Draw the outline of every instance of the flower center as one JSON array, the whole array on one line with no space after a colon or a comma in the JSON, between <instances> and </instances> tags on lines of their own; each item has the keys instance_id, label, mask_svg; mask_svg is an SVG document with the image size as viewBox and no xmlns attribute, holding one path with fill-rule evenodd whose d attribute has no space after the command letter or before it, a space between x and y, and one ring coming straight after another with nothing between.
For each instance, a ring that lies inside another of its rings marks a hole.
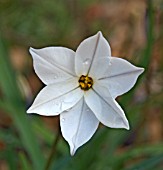
<instances>
[{"instance_id":1,"label":"flower center","mask_svg":"<svg viewBox=\"0 0 163 170\"><path fill-rule=\"evenodd\" d=\"M80 88L85 91L89 90L93 85L93 79L90 77L82 75L79 79L79 82L78 80Z\"/></svg>"}]
</instances>

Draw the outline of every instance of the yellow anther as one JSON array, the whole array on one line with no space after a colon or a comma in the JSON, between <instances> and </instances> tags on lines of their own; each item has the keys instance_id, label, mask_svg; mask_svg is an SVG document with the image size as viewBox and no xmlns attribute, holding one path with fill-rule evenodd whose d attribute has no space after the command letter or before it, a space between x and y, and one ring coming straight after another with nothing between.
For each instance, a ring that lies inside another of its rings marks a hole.
<instances>
[{"instance_id":1,"label":"yellow anther","mask_svg":"<svg viewBox=\"0 0 163 170\"><path fill-rule=\"evenodd\" d=\"M86 91L90 89L93 85L93 79L90 77L82 75L79 79L78 83L79 81L79 86L80 86L82 90Z\"/></svg>"}]
</instances>

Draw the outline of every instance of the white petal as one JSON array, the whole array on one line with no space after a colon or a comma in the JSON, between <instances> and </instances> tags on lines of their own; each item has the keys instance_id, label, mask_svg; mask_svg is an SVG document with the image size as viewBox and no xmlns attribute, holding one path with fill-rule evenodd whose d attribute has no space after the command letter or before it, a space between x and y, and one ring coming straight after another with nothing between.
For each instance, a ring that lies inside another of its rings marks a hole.
<instances>
[{"instance_id":1,"label":"white petal","mask_svg":"<svg viewBox=\"0 0 163 170\"><path fill-rule=\"evenodd\" d=\"M106 71L108 74L108 68L110 67L110 63L111 57L107 56L108 57L101 57L95 60L94 61L93 66L89 74L89 76L93 78L95 80L96 80L102 77L106 74Z\"/></svg>"},{"instance_id":2,"label":"white petal","mask_svg":"<svg viewBox=\"0 0 163 170\"><path fill-rule=\"evenodd\" d=\"M85 103L83 97L72 109L67 112L61 113L60 116L60 122L62 134L65 139L69 144L70 145L70 149L71 155L74 155L77 149L88 141L92 137L96 130L98 126L99 122L93 113L88 107Z\"/></svg>"},{"instance_id":3,"label":"white petal","mask_svg":"<svg viewBox=\"0 0 163 170\"><path fill-rule=\"evenodd\" d=\"M30 52L33 58L34 68L35 71L39 78L46 84L52 84L52 83L64 81L74 76L76 76L74 68L74 60L75 52L70 49L62 47L46 47L48 48L36 49L30 48Z\"/></svg>"},{"instance_id":4,"label":"white petal","mask_svg":"<svg viewBox=\"0 0 163 170\"><path fill-rule=\"evenodd\" d=\"M70 108L74 106L82 97L83 95L83 91L79 88L78 87L78 83L76 79L74 77L73 81L72 79L66 82L62 83L57 83L49 85L44 88L40 91L31 107L28 109L27 113L36 113L40 115L50 116L54 116L57 115L65 110Z\"/></svg>"},{"instance_id":5,"label":"white petal","mask_svg":"<svg viewBox=\"0 0 163 170\"><path fill-rule=\"evenodd\" d=\"M116 101L109 96L109 93L108 96L110 97L103 96L103 91L101 94L101 90L99 93L99 91L97 92L91 89L86 93L85 94L85 99L86 103L88 106L94 113L100 122L104 124L106 126L113 128L122 128L129 129L129 126L128 121L123 111ZM96 89L96 88L94 89L99 90L98 88Z\"/></svg>"},{"instance_id":6,"label":"white petal","mask_svg":"<svg viewBox=\"0 0 163 170\"><path fill-rule=\"evenodd\" d=\"M97 34L93 36L86 39L82 42L81 43L77 49L75 56L75 70L77 75L79 76L89 74L87 73L91 72L91 69L93 69L93 64L95 60L101 57L107 56L111 56L111 52L110 47L108 43L104 37L103 36L101 32L98 32Z\"/></svg>"},{"instance_id":7,"label":"white petal","mask_svg":"<svg viewBox=\"0 0 163 170\"><path fill-rule=\"evenodd\" d=\"M123 59L114 57L110 57L110 64L103 64L103 69L102 67L101 75L99 79L99 82L103 87L108 88L109 91L112 97L115 98L118 96L123 94L129 91L134 85L135 84L138 77L144 70L143 68L136 67L127 61ZM105 63L104 61L103 63Z\"/></svg>"}]
</instances>

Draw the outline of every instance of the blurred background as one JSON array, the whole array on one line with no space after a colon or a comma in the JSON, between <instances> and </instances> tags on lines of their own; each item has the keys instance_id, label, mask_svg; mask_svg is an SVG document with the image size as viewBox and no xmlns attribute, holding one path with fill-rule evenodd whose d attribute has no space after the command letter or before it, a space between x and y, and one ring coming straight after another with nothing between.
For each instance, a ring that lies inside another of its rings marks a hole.
<instances>
[{"instance_id":1,"label":"blurred background","mask_svg":"<svg viewBox=\"0 0 163 170\"><path fill-rule=\"evenodd\" d=\"M34 0L0 0L0 170L78 170L151 170L155 169L159 170L163 170L163 0L75 0ZM38 92L44 86L34 72L32 64L32 59L28 51L29 47L40 48L50 46L65 46L75 50L82 40L94 34L101 30L106 38L110 43L112 50L112 55L124 58L136 65L145 68L145 72L139 79L136 85L131 91L117 99L124 109L129 120L131 129L128 131L120 129L111 129L101 125L92 139L85 145L79 149L74 157L70 157L68 145L61 135L58 121L58 117L46 117L34 115L27 115L26 110L30 105Z\"/></svg>"}]
</instances>

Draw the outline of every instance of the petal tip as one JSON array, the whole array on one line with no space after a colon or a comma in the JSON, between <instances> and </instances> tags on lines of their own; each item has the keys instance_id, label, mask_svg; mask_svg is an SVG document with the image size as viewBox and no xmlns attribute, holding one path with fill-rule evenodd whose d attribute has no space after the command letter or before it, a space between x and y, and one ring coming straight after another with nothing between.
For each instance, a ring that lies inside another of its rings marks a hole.
<instances>
[{"instance_id":1,"label":"petal tip","mask_svg":"<svg viewBox=\"0 0 163 170\"><path fill-rule=\"evenodd\" d=\"M25 112L28 114L33 113L31 107Z\"/></svg>"},{"instance_id":2,"label":"petal tip","mask_svg":"<svg viewBox=\"0 0 163 170\"><path fill-rule=\"evenodd\" d=\"M74 156L76 152L76 148L73 146L70 150L70 155L73 156Z\"/></svg>"},{"instance_id":3,"label":"petal tip","mask_svg":"<svg viewBox=\"0 0 163 170\"><path fill-rule=\"evenodd\" d=\"M73 151L69 153L71 154L69 155L74 156L75 152L74 153Z\"/></svg>"},{"instance_id":4,"label":"petal tip","mask_svg":"<svg viewBox=\"0 0 163 170\"><path fill-rule=\"evenodd\" d=\"M97 34L102 35L102 32L100 31L98 31Z\"/></svg>"},{"instance_id":5,"label":"petal tip","mask_svg":"<svg viewBox=\"0 0 163 170\"><path fill-rule=\"evenodd\" d=\"M146 70L144 68L140 68L140 72L142 73Z\"/></svg>"},{"instance_id":6,"label":"petal tip","mask_svg":"<svg viewBox=\"0 0 163 170\"><path fill-rule=\"evenodd\" d=\"M128 120L127 119L127 118L123 119L122 120L122 124L121 124L124 129L129 130L130 129Z\"/></svg>"},{"instance_id":7,"label":"petal tip","mask_svg":"<svg viewBox=\"0 0 163 170\"><path fill-rule=\"evenodd\" d=\"M130 129L129 125L125 127L126 130L130 130Z\"/></svg>"},{"instance_id":8,"label":"petal tip","mask_svg":"<svg viewBox=\"0 0 163 170\"><path fill-rule=\"evenodd\" d=\"M103 37L103 35L101 31L98 31L96 35L99 37Z\"/></svg>"},{"instance_id":9,"label":"petal tip","mask_svg":"<svg viewBox=\"0 0 163 170\"><path fill-rule=\"evenodd\" d=\"M30 52L34 51L34 48L30 47L29 49L29 53Z\"/></svg>"},{"instance_id":10,"label":"petal tip","mask_svg":"<svg viewBox=\"0 0 163 170\"><path fill-rule=\"evenodd\" d=\"M130 128L128 121L126 122L125 123L125 127L123 127L127 130L131 129Z\"/></svg>"},{"instance_id":11,"label":"petal tip","mask_svg":"<svg viewBox=\"0 0 163 170\"><path fill-rule=\"evenodd\" d=\"M34 109L33 105L31 105L26 112L26 113L30 114L33 113L37 113L35 111L35 107Z\"/></svg>"},{"instance_id":12,"label":"petal tip","mask_svg":"<svg viewBox=\"0 0 163 170\"><path fill-rule=\"evenodd\" d=\"M138 72L139 70L139 75L143 73L145 70L145 69L141 67L137 67Z\"/></svg>"},{"instance_id":13,"label":"petal tip","mask_svg":"<svg viewBox=\"0 0 163 170\"><path fill-rule=\"evenodd\" d=\"M33 56L32 54L36 53L34 52L34 48L30 47L29 49L29 53Z\"/></svg>"},{"instance_id":14,"label":"petal tip","mask_svg":"<svg viewBox=\"0 0 163 170\"><path fill-rule=\"evenodd\" d=\"M29 51L31 54L35 54L36 53L38 49L36 49L31 47L30 46Z\"/></svg>"}]
</instances>

